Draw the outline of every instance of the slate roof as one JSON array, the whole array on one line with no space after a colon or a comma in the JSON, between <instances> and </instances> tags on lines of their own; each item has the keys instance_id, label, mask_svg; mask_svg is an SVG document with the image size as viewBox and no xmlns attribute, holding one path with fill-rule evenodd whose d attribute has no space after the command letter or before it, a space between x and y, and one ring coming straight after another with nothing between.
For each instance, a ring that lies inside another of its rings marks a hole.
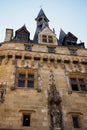
<instances>
[{"instance_id":1,"label":"slate roof","mask_svg":"<svg viewBox=\"0 0 87 130\"><path fill-rule=\"evenodd\" d=\"M27 29L25 25L22 26L22 27L15 31L15 35L13 39L11 40L14 41L19 42L17 41L24 42L29 42L30 40L29 36L30 38L30 33ZM23 38L23 36L24 36L24 37Z\"/></svg>"},{"instance_id":2,"label":"slate roof","mask_svg":"<svg viewBox=\"0 0 87 130\"><path fill-rule=\"evenodd\" d=\"M44 16L49 23L49 20L46 16L42 8L41 9L38 15L35 19L36 20L37 20L41 17Z\"/></svg>"},{"instance_id":3,"label":"slate roof","mask_svg":"<svg viewBox=\"0 0 87 130\"><path fill-rule=\"evenodd\" d=\"M62 45L64 38L66 35L66 34L61 28L59 36L59 45Z\"/></svg>"},{"instance_id":4,"label":"slate roof","mask_svg":"<svg viewBox=\"0 0 87 130\"><path fill-rule=\"evenodd\" d=\"M29 33L30 35L30 33L27 29L25 25L22 26L22 27L15 31L17 32L21 32L23 30L27 33Z\"/></svg>"}]
</instances>

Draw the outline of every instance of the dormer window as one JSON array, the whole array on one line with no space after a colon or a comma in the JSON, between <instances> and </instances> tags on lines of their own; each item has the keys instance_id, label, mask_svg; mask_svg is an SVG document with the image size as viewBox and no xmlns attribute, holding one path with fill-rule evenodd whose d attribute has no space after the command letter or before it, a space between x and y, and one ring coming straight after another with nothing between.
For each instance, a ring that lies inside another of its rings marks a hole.
<instances>
[{"instance_id":1,"label":"dormer window","mask_svg":"<svg viewBox=\"0 0 87 130\"><path fill-rule=\"evenodd\" d=\"M42 42L47 43L53 43L53 36L42 35Z\"/></svg>"}]
</instances>

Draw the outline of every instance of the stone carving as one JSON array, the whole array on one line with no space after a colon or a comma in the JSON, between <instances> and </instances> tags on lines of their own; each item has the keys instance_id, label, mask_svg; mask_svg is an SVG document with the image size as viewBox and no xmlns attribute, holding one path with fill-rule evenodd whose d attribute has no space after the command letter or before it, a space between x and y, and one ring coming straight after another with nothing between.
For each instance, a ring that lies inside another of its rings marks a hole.
<instances>
[{"instance_id":1,"label":"stone carving","mask_svg":"<svg viewBox=\"0 0 87 130\"><path fill-rule=\"evenodd\" d=\"M8 64L8 58L9 57L5 56L4 63L7 64Z\"/></svg>"},{"instance_id":2,"label":"stone carving","mask_svg":"<svg viewBox=\"0 0 87 130\"><path fill-rule=\"evenodd\" d=\"M38 92L41 92L42 88L41 77L38 73L38 90L37 88Z\"/></svg>"},{"instance_id":3,"label":"stone carving","mask_svg":"<svg viewBox=\"0 0 87 130\"><path fill-rule=\"evenodd\" d=\"M57 60L55 60L54 63L54 67L57 68L58 64L57 65Z\"/></svg>"},{"instance_id":4,"label":"stone carving","mask_svg":"<svg viewBox=\"0 0 87 130\"><path fill-rule=\"evenodd\" d=\"M39 62L38 64L38 86L37 91L40 92L41 92L42 88L42 79L40 74L41 72Z\"/></svg>"},{"instance_id":5,"label":"stone carving","mask_svg":"<svg viewBox=\"0 0 87 130\"><path fill-rule=\"evenodd\" d=\"M79 62L78 67L81 72L83 69L83 67L81 63L80 64Z\"/></svg>"},{"instance_id":6,"label":"stone carving","mask_svg":"<svg viewBox=\"0 0 87 130\"><path fill-rule=\"evenodd\" d=\"M17 66L17 60L14 61L15 66L14 79L14 85L11 86L11 90L15 90L17 86L17 79L18 75Z\"/></svg>"},{"instance_id":7,"label":"stone carving","mask_svg":"<svg viewBox=\"0 0 87 130\"><path fill-rule=\"evenodd\" d=\"M74 63L70 62L70 69L73 70L73 64Z\"/></svg>"},{"instance_id":8,"label":"stone carving","mask_svg":"<svg viewBox=\"0 0 87 130\"><path fill-rule=\"evenodd\" d=\"M62 121L62 116L61 112L56 104L55 104L53 105L52 106L50 115L51 117L51 121L50 119L51 123L50 128L52 130L63 130L61 129Z\"/></svg>"},{"instance_id":9,"label":"stone carving","mask_svg":"<svg viewBox=\"0 0 87 130\"><path fill-rule=\"evenodd\" d=\"M24 68L30 68L31 66L32 65L28 62L30 61L24 61Z\"/></svg>"},{"instance_id":10,"label":"stone carving","mask_svg":"<svg viewBox=\"0 0 87 130\"><path fill-rule=\"evenodd\" d=\"M62 111L61 103L62 101L59 93L56 88L54 77L53 73L51 70L50 81L50 87L48 91L48 112L50 120L50 130L64 130L63 127Z\"/></svg>"},{"instance_id":11,"label":"stone carving","mask_svg":"<svg viewBox=\"0 0 87 130\"><path fill-rule=\"evenodd\" d=\"M0 102L3 103L5 99L6 89L6 84L2 84L1 82L0 87Z\"/></svg>"},{"instance_id":12,"label":"stone carving","mask_svg":"<svg viewBox=\"0 0 87 130\"><path fill-rule=\"evenodd\" d=\"M49 68L51 66L50 59L48 59L47 64Z\"/></svg>"},{"instance_id":13,"label":"stone carving","mask_svg":"<svg viewBox=\"0 0 87 130\"><path fill-rule=\"evenodd\" d=\"M31 66L34 66L34 59L32 58L31 62Z\"/></svg>"},{"instance_id":14,"label":"stone carving","mask_svg":"<svg viewBox=\"0 0 87 130\"><path fill-rule=\"evenodd\" d=\"M43 65L43 59L41 57L39 64L40 67L44 66Z\"/></svg>"},{"instance_id":15,"label":"stone carving","mask_svg":"<svg viewBox=\"0 0 87 130\"><path fill-rule=\"evenodd\" d=\"M62 69L65 69L65 65L63 61L62 60L61 65Z\"/></svg>"},{"instance_id":16,"label":"stone carving","mask_svg":"<svg viewBox=\"0 0 87 130\"><path fill-rule=\"evenodd\" d=\"M24 59L21 60L21 65L24 65L25 61L24 63Z\"/></svg>"}]
</instances>

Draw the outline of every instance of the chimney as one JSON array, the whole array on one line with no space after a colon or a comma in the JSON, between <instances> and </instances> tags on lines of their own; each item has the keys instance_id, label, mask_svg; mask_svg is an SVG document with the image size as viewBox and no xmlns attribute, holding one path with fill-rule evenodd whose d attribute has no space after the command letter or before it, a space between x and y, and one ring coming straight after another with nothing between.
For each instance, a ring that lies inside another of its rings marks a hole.
<instances>
[{"instance_id":1,"label":"chimney","mask_svg":"<svg viewBox=\"0 0 87 130\"><path fill-rule=\"evenodd\" d=\"M6 42L11 41L11 40L13 36L13 29L6 29L5 40L4 41Z\"/></svg>"}]
</instances>

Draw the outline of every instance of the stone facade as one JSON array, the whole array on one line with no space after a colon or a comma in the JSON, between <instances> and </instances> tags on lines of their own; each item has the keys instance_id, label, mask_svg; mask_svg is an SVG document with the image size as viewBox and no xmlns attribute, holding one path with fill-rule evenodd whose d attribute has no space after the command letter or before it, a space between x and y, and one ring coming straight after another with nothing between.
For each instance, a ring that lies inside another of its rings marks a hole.
<instances>
[{"instance_id":1,"label":"stone facade","mask_svg":"<svg viewBox=\"0 0 87 130\"><path fill-rule=\"evenodd\" d=\"M58 41L55 34L47 27L46 32L44 32L44 27L41 31L43 32L38 34L38 43L30 39L29 42L21 42L19 36L15 38L16 37L10 38L5 38L5 42L1 43L0 50L0 129L3 130L39 130L37 129L44 130L76 130L74 129L81 130L87 130L87 73L87 49L82 47L78 47L77 45L58 45ZM41 42L41 37L40 37L42 33L49 35L51 33L54 38L53 43L45 43ZM30 123L26 125L27 119ZM28 81L32 83L28 85ZM40 18L42 15L40 12ZM25 78L26 75L30 75ZM25 120L24 117L28 117ZM24 31L27 32L23 27ZM51 51L48 49L52 49ZM42 16L46 17L45 15ZM48 34L47 32L48 29Z\"/></svg>"}]
</instances>

